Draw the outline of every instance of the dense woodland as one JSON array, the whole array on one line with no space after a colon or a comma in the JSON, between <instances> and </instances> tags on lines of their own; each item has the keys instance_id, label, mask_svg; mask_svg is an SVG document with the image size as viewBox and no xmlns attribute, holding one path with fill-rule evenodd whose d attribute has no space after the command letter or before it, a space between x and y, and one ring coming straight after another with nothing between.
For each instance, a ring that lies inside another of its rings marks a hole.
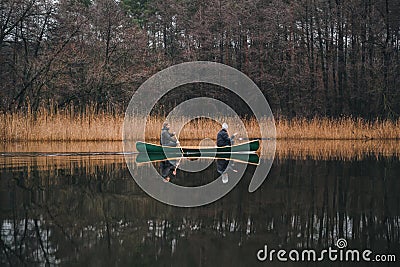
<instances>
[{"instance_id":1,"label":"dense woodland","mask_svg":"<svg viewBox=\"0 0 400 267\"><path fill-rule=\"evenodd\" d=\"M100 108L105 107L122 111L139 85L157 71L177 63L198 60L214 61L229 65L247 74L260 88L267 98L275 115L288 117L339 116L398 118L400 113L400 5L399 0L239 0L70 0L0 0L0 110L7 112L26 109L28 105L35 110L41 105L74 106L82 109L89 103L95 103ZM173 94L173 103L178 103L185 98L200 94L197 87L181 88L185 93ZM210 90L207 95L221 98L221 90ZM234 102L230 96L223 100Z\"/></svg>"}]
</instances>

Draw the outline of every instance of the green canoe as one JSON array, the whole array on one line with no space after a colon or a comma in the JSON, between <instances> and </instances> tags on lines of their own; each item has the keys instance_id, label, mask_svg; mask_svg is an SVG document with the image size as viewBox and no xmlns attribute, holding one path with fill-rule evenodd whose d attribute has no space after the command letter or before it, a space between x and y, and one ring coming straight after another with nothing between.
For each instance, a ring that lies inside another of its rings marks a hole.
<instances>
[{"instance_id":1,"label":"green canoe","mask_svg":"<svg viewBox=\"0 0 400 267\"><path fill-rule=\"evenodd\" d=\"M188 154L205 153L219 153L254 152L259 149L259 140L255 140L247 142L231 146L217 147L174 147L164 146L143 142L139 142L141 141L136 142L136 148L138 152L153 153L164 153L168 154L172 153L183 153L184 155Z\"/></svg>"},{"instance_id":2,"label":"green canoe","mask_svg":"<svg viewBox=\"0 0 400 267\"><path fill-rule=\"evenodd\" d=\"M188 154L183 157L181 153L171 154L167 155L163 153L139 153L136 158L136 163L146 163L162 161L167 160L178 160L182 158L191 159L220 159L231 160L237 162L247 163L255 165L259 165L259 156L255 153L216 153L218 154L196 153Z\"/></svg>"}]
</instances>

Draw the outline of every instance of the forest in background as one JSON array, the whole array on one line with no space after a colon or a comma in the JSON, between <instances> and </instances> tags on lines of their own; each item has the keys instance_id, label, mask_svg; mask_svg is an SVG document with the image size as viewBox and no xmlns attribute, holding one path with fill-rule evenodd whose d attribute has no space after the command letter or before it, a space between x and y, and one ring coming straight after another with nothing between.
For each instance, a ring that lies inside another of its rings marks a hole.
<instances>
[{"instance_id":1,"label":"forest in background","mask_svg":"<svg viewBox=\"0 0 400 267\"><path fill-rule=\"evenodd\" d=\"M125 109L134 91L150 76L167 67L178 63L197 60L213 61L229 65L248 75L259 87L266 97L275 116L292 117L361 117L367 119L383 118L396 119L400 116L400 62L399 58L400 42L400 6L398 1L380 0L300 0L296 1L284 0L119 0L0 0L0 110L7 113L24 110L37 110L44 106L63 108L72 107L82 111L89 103L96 103L96 108L119 112ZM173 105L203 92L208 96L218 98L232 105L238 101L232 96L215 89L198 91L199 87L207 89L207 84L180 89L170 97L163 99L165 106ZM235 110L241 114L240 106L236 105Z\"/></svg>"}]
</instances>

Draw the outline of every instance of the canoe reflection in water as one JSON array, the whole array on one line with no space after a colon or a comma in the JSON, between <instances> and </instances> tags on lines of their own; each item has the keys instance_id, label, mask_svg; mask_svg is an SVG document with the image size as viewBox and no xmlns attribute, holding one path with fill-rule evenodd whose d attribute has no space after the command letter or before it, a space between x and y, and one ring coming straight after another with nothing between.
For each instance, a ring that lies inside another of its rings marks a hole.
<instances>
[{"instance_id":1,"label":"canoe reflection in water","mask_svg":"<svg viewBox=\"0 0 400 267\"><path fill-rule=\"evenodd\" d=\"M193 154L189 154L182 156L182 154L174 154L154 153L139 153L136 157L136 163L140 164L153 163L159 162L160 174L163 178L165 182L169 182L171 179L175 179L177 175L177 170L181 163L188 160L190 161L203 160L215 160L216 167L218 176L222 176L223 183L228 183L228 174L234 172L238 172L235 166L236 163L258 165L259 163L259 156L255 153L227 153L209 154L211 155L204 154L204 155L197 153Z\"/></svg>"}]
</instances>

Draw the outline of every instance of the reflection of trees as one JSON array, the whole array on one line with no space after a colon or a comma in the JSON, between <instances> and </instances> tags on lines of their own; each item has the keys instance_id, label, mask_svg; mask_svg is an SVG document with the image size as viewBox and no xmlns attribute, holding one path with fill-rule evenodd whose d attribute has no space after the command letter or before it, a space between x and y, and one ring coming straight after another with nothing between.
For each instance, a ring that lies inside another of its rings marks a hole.
<instances>
[{"instance_id":1,"label":"reflection of trees","mask_svg":"<svg viewBox=\"0 0 400 267\"><path fill-rule=\"evenodd\" d=\"M175 208L155 201L138 189L123 162L92 165L90 173L84 167L69 169L35 170L32 166L28 176L24 176L26 169L2 169L0 182L2 215L1 247L2 263L16 264L68 262L95 265L151 265L156 261L169 265L176 261L197 264L226 264L228 260L234 265L249 265L255 263L254 253L266 243L273 248L313 248L322 249L334 244L335 240L340 237L346 238L351 248L367 248L394 253L399 247L399 205L398 194L399 182L396 178L400 170L398 162L390 157L379 160L371 159L354 162L302 160L281 159L274 164L270 176L261 188L253 194L246 193L250 176L244 177L237 187L221 200L207 206L194 209ZM215 166L211 166L206 172L215 172ZM144 165L138 172L145 171Z\"/></svg>"},{"instance_id":2,"label":"reflection of trees","mask_svg":"<svg viewBox=\"0 0 400 267\"><path fill-rule=\"evenodd\" d=\"M56 249L49 239L51 236L51 231L49 228L45 229L41 228L42 221L38 219L28 219L26 218L18 221L14 220L3 220L2 224L1 245L6 261L11 265L18 263L14 260L17 258L20 263L28 264L37 263L55 264L59 263L54 254Z\"/></svg>"},{"instance_id":3,"label":"reflection of trees","mask_svg":"<svg viewBox=\"0 0 400 267\"><path fill-rule=\"evenodd\" d=\"M384 159L378 162L369 159L362 162L345 163L336 161L287 161L276 168L288 178L275 182L275 187L269 190L267 194L271 194L277 197L282 193L284 207L283 216L280 221L276 221L277 217L272 215L275 225L283 225L285 232L278 228L278 232L283 232L288 235L281 238L281 242L289 246L308 247L330 246L338 237L343 237L356 246L360 246L381 249L390 247L394 244L398 247L399 229L397 224L399 211L396 189L400 186L394 177L396 172L391 159ZM284 190L279 190L281 186Z\"/></svg>"}]
</instances>

